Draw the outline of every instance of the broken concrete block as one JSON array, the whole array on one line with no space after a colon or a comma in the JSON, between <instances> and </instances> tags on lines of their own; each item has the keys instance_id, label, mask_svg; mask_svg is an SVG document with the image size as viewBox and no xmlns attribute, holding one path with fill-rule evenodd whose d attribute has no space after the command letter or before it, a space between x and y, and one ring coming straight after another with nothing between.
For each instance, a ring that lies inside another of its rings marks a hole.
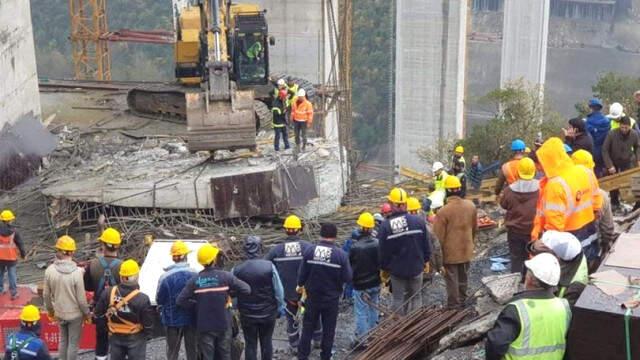
<instances>
[{"instance_id":1,"label":"broken concrete block","mask_svg":"<svg viewBox=\"0 0 640 360\"><path fill-rule=\"evenodd\" d=\"M516 273L509 274L490 276L482 278L481 281L487 288L491 296L500 304L505 304L512 298L515 293L519 291L519 285L522 274Z\"/></svg>"},{"instance_id":2,"label":"broken concrete block","mask_svg":"<svg viewBox=\"0 0 640 360\"><path fill-rule=\"evenodd\" d=\"M319 148L317 151L317 155L321 158L327 158L332 154L329 151L323 148Z\"/></svg>"},{"instance_id":3,"label":"broken concrete block","mask_svg":"<svg viewBox=\"0 0 640 360\"><path fill-rule=\"evenodd\" d=\"M438 353L450 348L455 348L481 338L492 328L501 310L495 310L468 324L460 327L455 330L441 339L439 343Z\"/></svg>"},{"instance_id":4,"label":"broken concrete block","mask_svg":"<svg viewBox=\"0 0 640 360\"><path fill-rule=\"evenodd\" d=\"M502 309L502 305L498 303L488 294L488 290L481 290L481 292L478 296L476 302L475 309L478 315L483 315L490 312L497 310Z\"/></svg>"}]
</instances>

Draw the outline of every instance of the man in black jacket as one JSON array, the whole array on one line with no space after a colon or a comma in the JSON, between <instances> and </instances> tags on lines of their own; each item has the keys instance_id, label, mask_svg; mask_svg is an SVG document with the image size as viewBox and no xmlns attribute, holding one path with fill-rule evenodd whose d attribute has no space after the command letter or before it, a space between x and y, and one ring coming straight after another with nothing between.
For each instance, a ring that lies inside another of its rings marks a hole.
<instances>
[{"instance_id":1,"label":"man in black jacket","mask_svg":"<svg viewBox=\"0 0 640 360\"><path fill-rule=\"evenodd\" d=\"M286 90L281 90L278 95L274 100L271 109L273 118L272 122L272 126L274 130L274 147L275 151L279 151L280 147L280 138L281 136L283 141L285 150L289 149L290 145L288 140L287 125L287 109L286 100L287 94Z\"/></svg>"},{"instance_id":2,"label":"man in black jacket","mask_svg":"<svg viewBox=\"0 0 640 360\"><path fill-rule=\"evenodd\" d=\"M119 272L121 282L120 284L102 292L95 309L96 317L106 318L110 335L109 340L109 352L111 360L144 360L146 356L146 341L151 338L154 317L149 298L146 294L140 292L138 283L139 265L133 260L129 259L122 263Z\"/></svg>"},{"instance_id":3,"label":"man in black jacket","mask_svg":"<svg viewBox=\"0 0 640 360\"><path fill-rule=\"evenodd\" d=\"M235 267L231 273L251 286L251 295L239 295L237 303L246 346L245 355L245 360L257 360L257 344L259 339L261 351L261 360L271 360L273 352L272 338L276 320L279 315L284 314L285 308L283 289L281 281L274 264L270 261L258 258L262 253L262 246L261 239L256 236L248 236L245 240L244 249L248 260Z\"/></svg>"},{"instance_id":4,"label":"man in black jacket","mask_svg":"<svg viewBox=\"0 0 640 360\"><path fill-rule=\"evenodd\" d=\"M200 273L189 281L182 290L176 301L177 305L186 309L195 309L196 323L196 329L198 333L198 346L202 360L231 360L231 342L232 334L230 306L230 297L235 294L250 295L252 290L249 285L229 272L221 270L215 267L219 249L210 244L205 244L198 251L197 255L198 261L204 268Z\"/></svg>"},{"instance_id":5,"label":"man in black jacket","mask_svg":"<svg viewBox=\"0 0 640 360\"><path fill-rule=\"evenodd\" d=\"M285 315L287 320L287 329L290 351L296 354L299 343L301 326L298 314L301 310L299 305L300 295L296 290L297 283L300 266L302 262L302 255L305 250L313 245L308 242L303 240L298 236L302 228L302 221L295 215L290 215L285 220L283 225L286 235L283 242L273 247L269 252L265 258L273 262L281 279L284 290L284 296L286 303ZM319 342L322 335L322 329L320 321L313 336L314 342Z\"/></svg>"},{"instance_id":6,"label":"man in black jacket","mask_svg":"<svg viewBox=\"0 0 640 360\"><path fill-rule=\"evenodd\" d=\"M359 216L357 223L360 227L360 236L353 245L349 253L349 261L353 270L353 278L352 283L354 290L354 314L356 321L355 342L359 341L372 329L377 325L379 315L377 309L364 300L367 296L370 303L378 304L380 294L379 257L378 240L371 235L373 229L375 225L374 217L370 213L366 212Z\"/></svg>"},{"instance_id":7,"label":"man in black jacket","mask_svg":"<svg viewBox=\"0 0 640 360\"><path fill-rule=\"evenodd\" d=\"M331 359L339 306L339 300L342 293L344 284L352 281L352 270L345 252L334 244L338 233L335 225L331 223L326 223L321 225L320 233L321 239L318 244L307 249L303 253L303 258L298 279L298 288L299 292L307 291L306 309L303 321L303 326L298 353L298 359L307 360L310 354L312 336L317 324L321 318L323 330L320 355L322 360Z\"/></svg>"},{"instance_id":8,"label":"man in black jacket","mask_svg":"<svg viewBox=\"0 0 640 360\"><path fill-rule=\"evenodd\" d=\"M380 263L383 279L390 275L393 292L393 309L401 314L407 314L423 306L421 293L423 281L423 271L430 258L431 250L425 220L418 216L406 213L407 193L401 188L393 188L388 196L388 200L392 205L393 213L382 225L378 234L380 254Z\"/></svg>"}]
</instances>

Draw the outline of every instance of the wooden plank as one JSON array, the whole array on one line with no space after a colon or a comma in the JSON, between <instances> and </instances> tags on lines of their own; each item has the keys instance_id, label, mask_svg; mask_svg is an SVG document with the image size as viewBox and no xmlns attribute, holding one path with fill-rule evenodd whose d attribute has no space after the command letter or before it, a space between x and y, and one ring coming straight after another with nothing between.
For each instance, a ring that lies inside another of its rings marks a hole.
<instances>
[{"instance_id":1,"label":"wooden plank","mask_svg":"<svg viewBox=\"0 0 640 360\"><path fill-rule=\"evenodd\" d=\"M421 173L408 167L400 166L400 168L399 172L401 176L403 176L416 180L424 182L432 182L432 177Z\"/></svg>"},{"instance_id":2,"label":"wooden plank","mask_svg":"<svg viewBox=\"0 0 640 360\"><path fill-rule=\"evenodd\" d=\"M611 191L611 190L629 187L631 186L631 180L634 174L640 174L640 166L632 169L616 174L600 178L599 183L601 188L607 191Z\"/></svg>"}]
</instances>

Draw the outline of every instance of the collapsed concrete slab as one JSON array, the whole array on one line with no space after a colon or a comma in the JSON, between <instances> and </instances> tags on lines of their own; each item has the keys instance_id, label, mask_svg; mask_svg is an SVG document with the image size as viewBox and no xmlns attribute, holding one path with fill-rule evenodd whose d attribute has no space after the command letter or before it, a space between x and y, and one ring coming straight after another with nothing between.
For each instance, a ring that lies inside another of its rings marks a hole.
<instances>
[{"instance_id":1,"label":"collapsed concrete slab","mask_svg":"<svg viewBox=\"0 0 640 360\"><path fill-rule=\"evenodd\" d=\"M438 352L441 352L447 349L456 348L480 339L492 328L501 310L496 310L482 316L478 319L468 324L461 326L440 340Z\"/></svg>"},{"instance_id":2,"label":"collapsed concrete slab","mask_svg":"<svg viewBox=\"0 0 640 360\"><path fill-rule=\"evenodd\" d=\"M512 298L515 293L519 291L519 287L521 276L522 275L518 273L490 276L482 278L481 281L487 288L492 298L500 304L505 304Z\"/></svg>"}]
</instances>

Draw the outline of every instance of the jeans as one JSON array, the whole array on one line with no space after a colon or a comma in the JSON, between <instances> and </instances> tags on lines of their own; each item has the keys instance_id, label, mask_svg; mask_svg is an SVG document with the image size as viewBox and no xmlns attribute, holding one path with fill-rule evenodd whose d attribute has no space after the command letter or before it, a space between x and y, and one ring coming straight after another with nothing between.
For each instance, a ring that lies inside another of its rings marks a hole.
<instances>
[{"instance_id":1,"label":"jeans","mask_svg":"<svg viewBox=\"0 0 640 360\"><path fill-rule=\"evenodd\" d=\"M526 247L531 238L530 234L521 234L510 231L508 231L507 238L510 253L511 267L511 273L523 273L524 269L524 262L527 258L527 252Z\"/></svg>"},{"instance_id":2,"label":"jeans","mask_svg":"<svg viewBox=\"0 0 640 360\"><path fill-rule=\"evenodd\" d=\"M166 343L167 347L166 351L167 360L178 360L181 344L184 339L184 344L187 360L196 360L198 355L197 350L197 333L195 328L186 326L188 327L166 327Z\"/></svg>"},{"instance_id":3,"label":"jeans","mask_svg":"<svg viewBox=\"0 0 640 360\"><path fill-rule=\"evenodd\" d=\"M275 319L261 320L256 320L241 318L241 322L245 343L245 360L257 360L257 346L259 340L260 346L261 360L271 360L273 355L272 339L276 321Z\"/></svg>"},{"instance_id":4,"label":"jeans","mask_svg":"<svg viewBox=\"0 0 640 360\"><path fill-rule=\"evenodd\" d=\"M306 133L307 129L307 123L303 121L293 121L294 127L295 138L295 142L297 147L302 143L302 149L304 150L306 146L307 142L307 137Z\"/></svg>"},{"instance_id":5,"label":"jeans","mask_svg":"<svg viewBox=\"0 0 640 360\"><path fill-rule=\"evenodd\" d=\"M4 275L6 271L8 274L8 279L10 292L13 296L17 295L17 270L16 272L17 266L15 262L13 265L0 265L0 292L4 292Z\"/></svg>"},{"instance_id":6,"label":"jeans","mask_svg":"<svg viewBox=\"0 0 640 360\"><path fill-rule=\"evenodd\" d=\"M339 299L328 301L314 301L311 299L307 300L306 309L304 316L302 334L298 350L298 360L307 360L311 351L311 341L313 336L314 330L320 320L322 324L322 337L320 358L323 360L331 359L336 326L339 309Z\"/></svg>"},{"instance_id":7,"label":"jeans","mask_svg":"<svg viewBox=\"0 0 640 360\"><path fill-rule=\"evenodd\" d=\"M99 317L94 319L95 326L96 332L96 342L95 353L96 357L106 358L109 353L109 337L106 317Z\"/></svg>"},{"instance_id":8,"label":"jeans","mask_svg":"<svg viewBox=\"0 0 640 360\"><path fill-rule=\"evenodd\" d=\"M200 353L200 358L203 360L231 360L231 350L232 330L230 326L226 331L220 331L198 332L198 345Z\"/></svg>"},{"instance_id":9,"label":"jeans","mask_svg":"<svg viewBox=\"0 0 640 360\"><path fill-rule=\"evenodd\" d=\"M279 146L281 136L284 144L284 146L285 150L290 148L289 140L288 139L287 127L288 126L284 125L281 127L274 127L274 147L275 151L279 151L280 147Z\"/></svg>"},{"instance_id":10,"label":"jeans","mask_svg":"<svg viewBox=\"0 0 640 360\"><path fill-rule=\"evenodd\" d=\"M447 304L451 307L461 305L466 299L466 294L468 283L468 277L469 263L455 264L444 264L445 272L445 278L447 294Z\"/></svg>"},{"instance_id":11,"label":"jeans","mask_svg":"<svg viewBox=\"0 0 640 360\"><path fill-rule=\"evenodd\" d=\"M400 315L406 315L422 307L422 296L421 292L423 283L423 273L421 272L418 276L408 279L399 278L391 275L391 286L393 290L393 310Z\"/></svg>"},{"instance_id":12,"label":"jeans","mask_svg":"<svg viewBox=\"0 0 640 360\"><path fill-rule=\"evenodd\" d=\"M296 301L287 300L286 309L287 329L289 344L292 349L297 349L299 345L301 325L296 319L295 317L298 311L298 306ZM314 341L320 341L322 337L322 323L318 321L318 323L312 337Z\"/></svg>"},{"instance_id":13,"label":"jeans","mask_svg":"<svg viewBox=\"0 0 640 360\"><path fill-rule=\"evenodd\" d=\"M146 344L147 342L144 334L140 333L139 334L129 335L113 335L109 337L110 349L110 360L146 360Z\"/></svg>"},{"instance_id":14,"label":"jeans","mask_svg":"<svg viewBox=\"0 0 640 360\"><path fill-rule=\"evenodd\" d=\"M354 314L356 322L356 331L355 329L356 340L360 339L376 326L379 318L378 310L371 306L363 300L363 295L368 295L369 301L375 304L379 304L380 290L380 286L375 287L363 290L354 290Z\"/></svg>"},{"instance_id":15,"label":"jeans","mask_svg":"<svg viewBox=\"0 0 640 360\"><path fill-rule=\"evenodd\" d=\"M59 360L73 360L77 359L78 345L82 331L83 317L71 320L60 320L59 323L60 336L59 345Z\"/></svg>"}]
</instances>

